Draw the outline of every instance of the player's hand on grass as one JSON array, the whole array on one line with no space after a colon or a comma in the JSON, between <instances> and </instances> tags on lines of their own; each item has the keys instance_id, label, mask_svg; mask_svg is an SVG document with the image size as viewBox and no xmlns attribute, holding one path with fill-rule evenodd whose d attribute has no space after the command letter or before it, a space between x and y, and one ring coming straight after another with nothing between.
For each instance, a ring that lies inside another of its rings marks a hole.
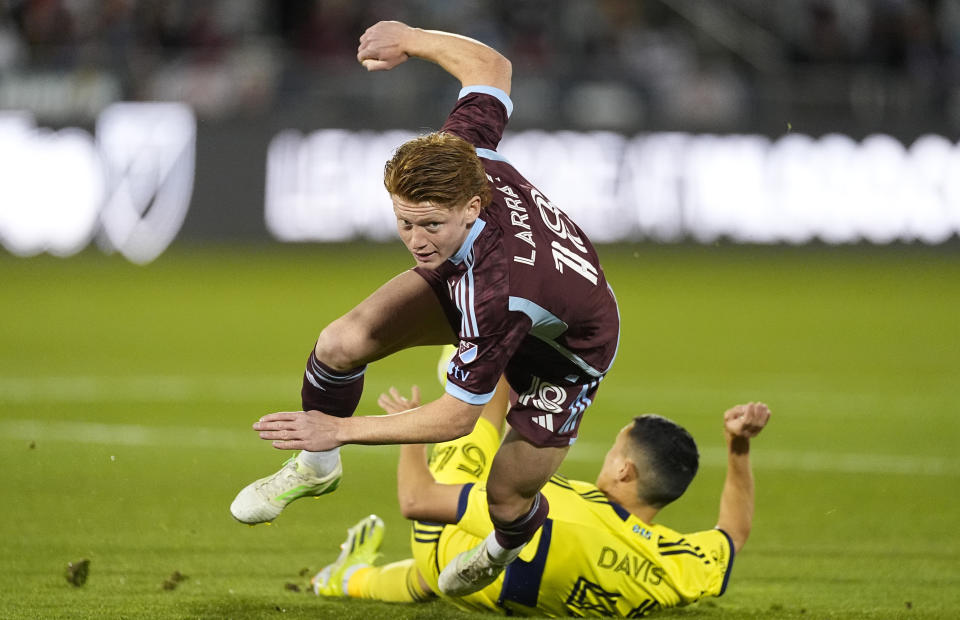
<instances>
[{"instance_id":1,"label":"player's hand on grass","mask_svg":"<svg viewBox=\"0 0 960 620\"><path fill-rule=\"evenodd\" d=\"M261 439L272 441L273 448L292 450L324 451L339 447L343 443L337 440L337 432L342 419L315 411L281 412L266 415L253 425Z\"/></svg>"},{"instance_id":2,"label":"player's hand on grass","mask_svg":"<svg viewBox=\"0 0 960 620\"><path fill-rule=\"evenodd\" d=\"M409 399L401 395L395 387L391 387L388 394L380 394L378 398L377 403L386 413L390 414L397 413L418 407L421 403L419 387L415 385L411 389L411 396Z\"/></svg>"},{"instance_id":3,"label":"player's hand on grass","mask_svg":"<svg viewBox=\"0 0 960 620\"><path fill-rule=\"evenodd\" d=\"M381 21L367 29L361 37L357 55L358 61L369 71L389 70L409 59L402 42L414 29L398 21Z\"/></svg>"},{"instance_id":4,"label":"player's hand on grass","mask_svg":"<svg viewBox=\"0 0 960 620\"><path fill-rule=\"evenodd\" d=\"M749 439L758 435L768 422L770 415L770 411L767 405L761 402L753 402L745 404L738 405L726 411L724 415L724 428L729 438L736 438Z\"/></svg>"}]
</instances>

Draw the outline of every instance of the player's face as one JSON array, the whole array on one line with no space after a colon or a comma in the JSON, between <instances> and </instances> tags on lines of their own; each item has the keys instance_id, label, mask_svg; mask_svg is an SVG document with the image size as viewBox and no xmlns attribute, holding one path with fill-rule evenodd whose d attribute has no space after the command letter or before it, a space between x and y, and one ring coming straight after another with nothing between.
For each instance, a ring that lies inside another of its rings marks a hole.
<instances>
[{"instance_id":1,"label":"player's face","mask_svg":"<svg viewBox=\"0 0 960 620\"><path fill-rule=\"evenodd\" d=\"M621 476L624 465L628 458L627 443L629 441L628 434L633 425L632 421L619 432L614 443L606 455L603 465L597 477L596 486L601 490L607 492L611 491Z\"/></svg>"},{"instance_id":2,"label":"player's face","mask_svg":"<svg viewBox=\"0 0 960 620\"><path fill-rule=\"evenodd\" d=\"M419 266L435 269L459 250L468 235L470 227L478 217L480 209L480 200L477 196L460 206L450 207L429 202L414 203L395 196L391 196L396 217L399 236L416 261Z\"/></svg>"}]
</instances>

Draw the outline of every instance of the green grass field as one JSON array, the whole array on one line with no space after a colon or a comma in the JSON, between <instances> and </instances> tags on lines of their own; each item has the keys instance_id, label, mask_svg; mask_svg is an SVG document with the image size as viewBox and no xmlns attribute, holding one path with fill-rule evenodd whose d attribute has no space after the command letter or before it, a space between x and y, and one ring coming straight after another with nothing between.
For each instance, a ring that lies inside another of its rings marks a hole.
<instances>
[{"instance_id":1,"label":"green grass field","mask_svg":"<svg viewBox=\"0 0 960 620\"><path fill-rule=\"evenodd\" d=\"M394 498L395 447L345 447L345 481L335 496L297 501L271 526L248 527L232 521L227 506L245 483L276 469L286 456L255 437L249 425L263 413L297 408L304 360L320 328L409 262L401 245L367 246L175 248L146 268L91 251L69 259L0 257L0 499L0 618L466 618L441 601L418 607L324 600L291 589L334 558L347 526L373 511L387 521L385 560L405 557L408 532ZM960 618L960 395L960 255L955 244L941 248L631 247L603 247L600 254L619 298L624 325L619 355L562 470L571 477L593 479L612 435L634 414L657 411L685 425L701 444L702 471L684 499L661 513L661 521L683 531L713 527L723 472L721 414L730 404L766 400L775 414L753 451L758 497L753 536L736 561L727 595L663 615L696 618ZM370 366L361 412L375 412L375 396L389 387L419 383L428 397L439 395L433 349L416 349ZM80 588L64 579L68 562L90 559L89 580ZM176 570L189 577L170 590L163 585Z\"/></svg>"}]
</instances>

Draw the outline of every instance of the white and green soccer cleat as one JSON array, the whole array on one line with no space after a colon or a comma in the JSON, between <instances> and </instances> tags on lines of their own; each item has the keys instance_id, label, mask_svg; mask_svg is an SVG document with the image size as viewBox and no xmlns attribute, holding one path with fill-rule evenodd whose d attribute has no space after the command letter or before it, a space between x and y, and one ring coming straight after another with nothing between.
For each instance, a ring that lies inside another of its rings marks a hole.
<instances>
[{"instance_id":1,"label":"white and green soccer cleat","mask_svg":"<svg viewBox=\"0 0 960 620\"><path fill-rule=\"evenodd\" d=\"M452 597L460 597L477 592L496 581L497 577L505 570L506 566L518 556L522 547L515 550L505 562L501 563L492 559L486 549L485 540L475 547L459 554L445 566L438 577L438 585L441 592L445 595Z\"/></svg>"},{"instance_id":2,"label":"white and green soccer cleat","mask_svg":"<svg viewBox=\"0 0 960 620\"><path fill-rule=\"evenodd\" d=\"M372 513L350 528L346 540L340 545L341 551L336 561L322 569L310 580L315 594L329 597L346 596L349 579L359 569L373 565L380 555L378 552L384 537L384 521Z\"/></svg>"},{"instance_id":3,"label":"white and green soccer cleat","mask_svg":"<svg viewBox=\"0 0 960 620\"><path fill-rule=\"evenodd\" d=\"M324 477L317 477L311 469L299 463L295 455L285 462L283 467L273 475L262 478L246 486L236 497L230 507L231 514L239 521L250 525L273 521L290 502L303 497L320 496L334 491L339 486L342 476L342 467L339 462L335 470Z\"/></svg>"}]
</instances>

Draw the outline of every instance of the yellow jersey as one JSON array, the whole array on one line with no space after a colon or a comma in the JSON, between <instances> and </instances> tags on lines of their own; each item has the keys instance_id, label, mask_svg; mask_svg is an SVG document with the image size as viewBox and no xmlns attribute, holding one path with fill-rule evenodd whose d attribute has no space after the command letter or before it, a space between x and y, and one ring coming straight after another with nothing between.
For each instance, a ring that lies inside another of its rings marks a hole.
<instances>
[{"instance_id":1,"label":"yellow jersey","mask_svg":"<svg viewBox=\"0 0 960 620\"><path fill-rule=\"evenodd\" d=\"M605 496L595 485L555 475L542 490L550 504L548 519L520 555L492 585L470 596L447 599L464 610L497 611L518 615L641 617L658 609L685 605L704 597L724 594L735 554L730 538L718 528L684 535L664 526L645 523ZM461 552L476 546L494 529L489 518L484 479L499 442L498 432L489 424L478 424L476 431L465 437L436 447L430 467L439 482L466 483L460 495L457 524L453 525L414 522L412 545L418 569L435 592L439 592L436 580L443 567Z\"/></svg>"}]
</instances>

